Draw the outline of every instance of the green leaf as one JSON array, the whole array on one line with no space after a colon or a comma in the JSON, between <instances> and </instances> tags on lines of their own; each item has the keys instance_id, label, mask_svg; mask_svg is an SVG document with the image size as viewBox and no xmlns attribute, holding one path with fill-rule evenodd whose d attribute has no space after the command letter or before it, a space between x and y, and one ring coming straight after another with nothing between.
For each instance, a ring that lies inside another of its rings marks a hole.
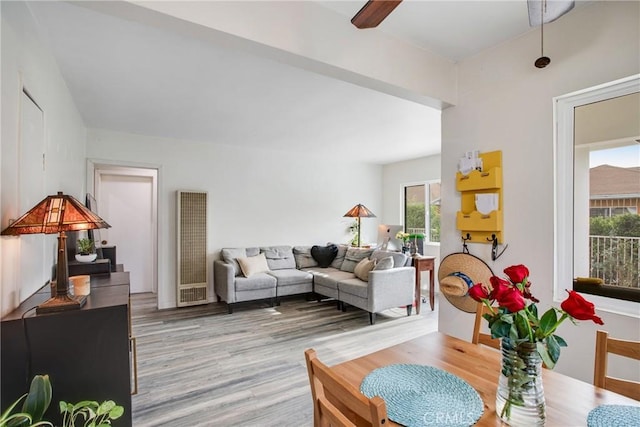
<instances>
[{"instance_id":1,"label":"green leaf","mask_svg":"<svg viewBox=\"0 0 640 427\"><path fill-rule=\"evenodd\" d=\"M500 320L507 323L512 324L514 321L512 313L507 313L509 314L503 314L500 316Z\"/></svg>"},{"instance_id":2,"label":"green leaf","mask_svg":"<svg viewBox=\"0 0 640 427\"><path fill-rule=\"evenodd\" d=\"M501 319L495 321L491 326L491 332L492 338L501 338L509 335L509 332L512 326Z\"/></svg>"},{"instance_id":3,"label":"green leaf","mask_svg":"<svg viewBox=\"0 0 640 427\"><path fill-rule=\"evenodd\" d=\"M6 426L10 427L15 426L30 425L31 421L31 416L26 413L16 413L9 416L4 420L0 420L0 426Z\"/></svg>"},{"instance_id":4,"label":"green leaf","mask_svg":"<svg viewBox=\"0 0 640 427\"><path fill-rule=\"evenodd\" d=\"M120 418L124 413L124 407L120 406L116 406L110 411L109 416L110 418L114 420Z\"/></svg>"},{"instance_id":5,"label":"green leaf","mask_svg":"<svg viewBox=\"0 0 640 427\"><path fill-rule=\"evenodd\" d=\"M553 336L549 336L546 341L549 354L550 357L553 362L554 366L559 359L560 355L560 347L556 340Z\"/></svg>"},{"instance_id":6,"label":"green leaf","mask_svg":"<svg viewBox=\"0 0 640 427\"><path fill-rule=\"evenodd\" d=\"M110 400L108 400L101 403L96 411L97 415L101 415L109 413L116 405L114 401Z\"/></svg>"},{"instance_id":7,"label":"green leaf","mask_svg":"<svg viewBox=\"0 0 640 427\"><path fill-rule=\"evenodd\" d=\"M0 422L6 422L6 420L8 420L11 413L14 409L27 395L28 394L24 394L12 404L11 403L10 407L5 410L0 417Z\"/></svg>"},{"instance_id":8,"label":"green leaf","mask_svg":"<svg viewBox=\"0 0 640 427\"><path fill-rule=\"evenodd\" d=\"M31 414L32 420L34 422L40 421L50 404L52 391L48 375L36 375L32 380L28 394L22 408L22 412Z\"/></svg>"},{"instance_id":9,"label":"green leaf","mask_svg":"<svg viewBox=\"0 0 640 427\"><path fill-rule=\"evenodd\" d=\"M557 323L557 315L555 309L552 308L545 312L540 321L540 329L544 336L551 334Z\"/></svg>"},{"instance_id":10,"label":"green leaf","mask_svg":"<svg viewBox=\"0 0 640 427\"><path fill-rule=\"evenodd\" d=\"M521 311L515 314L515 325L517 330L518 336L519 337L528 337L528 323L529 321L526 315Z\"/></svg>"},{"instance_id":11,"label":"green leaf","mask_svg":"<svg viewBox=\"0 0 640 427\"><path fill-rule=\"evenodd\" d=\"M538 316L537 306L533 303L528 306L528 309L531 314L533 318L537 320Z\"/></svg>"},{"instance_id":12,"label":"green leaf","mask_svg":"<svg viewBox=\"0 0 640 427\"><path fill-rule=\"evenodd\" d=\"M552 369L555 365L555 363L551 358L547 349L547 348L543 342L538 341L536 344L538 353L539 353L543 361L547 368Z\"/></svg>"},{"instance_id":13,"label":"green leaf","mask_svg":"<svg viewBox=\"0 0 640 427\"><path fill-rule=\"evenodd\" d=\"M62 401L60 401L59 404L60 413L63 414L67 412L70 413L72 413L74 408L73 404Z\"/></svg>"},{"instance_id":14,"label":"green leaf","mask_svg":"<svg viewBox=\"0 0 640 427\"><path fill-rule=\"evenodd\" d=\"M567 347L568 345L566 341L564 339L557 335L553 335L553 336L557 342L560 347Z\"/></svg>"}]
</instances>

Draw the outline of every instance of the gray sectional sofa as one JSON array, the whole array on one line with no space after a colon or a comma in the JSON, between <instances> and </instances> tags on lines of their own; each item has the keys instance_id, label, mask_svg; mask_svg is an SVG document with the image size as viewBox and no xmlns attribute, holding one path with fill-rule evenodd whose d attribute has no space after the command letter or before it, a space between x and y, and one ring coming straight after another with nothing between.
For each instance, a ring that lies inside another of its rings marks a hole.
<instances>
[{"instance_id":1,"label":"gray sectional sofa","mask_svg":"<svg viewBox=\"0 0 640 427\"><path fill-rule=\"evenodd\" d=\"M347 304L369 312L370 323L375 324L375 314L390 308L406 306L407 316L411 314L415 289L415 271L406 255L396 252L348 247L344 245L338 245L337 255L330 265L321 267L311 254L311 246L281 246L234 248L226 248L221 251L222 259L214 261L214 288L218 301L225 301L231 314L236 303L268 298L273 306L282 296L314 293L317 298L326 297L337 299L340 308L345 309Z\"/></svg>"}]
</instances>

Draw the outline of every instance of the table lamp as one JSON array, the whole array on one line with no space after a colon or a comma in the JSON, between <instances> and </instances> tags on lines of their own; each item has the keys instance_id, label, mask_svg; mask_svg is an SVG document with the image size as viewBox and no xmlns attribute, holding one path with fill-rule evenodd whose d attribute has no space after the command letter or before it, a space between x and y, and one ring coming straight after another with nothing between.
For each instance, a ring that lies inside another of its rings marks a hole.
<instances>
[{"instance_id":1,"label":"table lamp","mask_svg":"<svg viewBox=\"0 0 640 427\"><path fill-rule=\"evenodd\" d=\"M51 234L58 233L57 272L56 296L39 305L36 310L36 314L55 312L81 308L86 301L86 296L76 298L68 295L68 263L66 249L66 231L73 231L103 228L110 228L109 224L87 208L74 197L58 192L57 195L48 196L2 231L0 235L8 235L15 236L25 234Z\"/></svg>"},{"instance_id":2,"label":"table lamp","mask_svg":"<svg viewBox=\"0 0 640 427\"><path fill-rule=\"evenodd\" d=\"M353 217L357 218L357 227L358 239L357 246L360 247L360 218L365 217L377 217L367 208L361 204L357 204L346 213L343 217Z\"/></svg>"}]
</instances>

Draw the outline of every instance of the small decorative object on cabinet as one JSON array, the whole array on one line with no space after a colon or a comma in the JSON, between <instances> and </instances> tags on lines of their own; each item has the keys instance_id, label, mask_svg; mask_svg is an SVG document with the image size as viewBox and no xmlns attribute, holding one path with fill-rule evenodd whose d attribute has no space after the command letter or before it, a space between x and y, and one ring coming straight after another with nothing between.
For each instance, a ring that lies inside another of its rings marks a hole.
<instances>
[{"instance_id":1,"label":"small decorative object on cabinet","mask_svg":"<svg viewBox=\"0 0 640 427\"><path fill-rule=\"evenodd\" d=\"M93 262L97 258L97 254L95 251L95 246L93 241L87 238L82 238L77 241L77 253L74 258L79 262Z\"/></svg>"},{"instance_id":2,"label":"small decorative object on cabinet","mask_svg":"<svg viewBox=\"0 0 640 427\"><path fill-rule=\"evenodd\" d=\"M473 170L466 175L458 172L456 176L456 190L461 193L461 209L457 214L456 224L462 235L470 237L469 241L473 243L492 243L496 240L502 243L503 217L502 176L502 164L501 151L486 152L478 154L482 161L482 170ZM487 212L487 206L496 208ZM480 206L476 206L476 198L479 202Z\"/></svg>"}]
</instances>

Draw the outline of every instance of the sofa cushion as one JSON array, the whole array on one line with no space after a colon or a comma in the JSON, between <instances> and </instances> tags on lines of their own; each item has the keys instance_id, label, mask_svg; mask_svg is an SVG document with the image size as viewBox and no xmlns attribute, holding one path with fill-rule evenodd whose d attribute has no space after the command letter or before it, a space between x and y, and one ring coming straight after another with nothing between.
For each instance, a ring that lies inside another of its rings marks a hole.
<instances>
[{"instance_id":1,"label":"sofa cushion","mask_svg":"<svg viewBox=\"0 0 640 427\"><path fill-rule=\"evenodd\" d=\"M277 282L276 278L266 273L258 273L247 278L242 276L235 278L235 288L236 292L245 291L252 291L260 289L268 289L275 288Z\"/></svg>"},{"instance_id":2,"label":"sofa cushion","mask_svg":"<svg viewBox=\"0 0 640 427\"><path fill-rule=\"evenodd\" d=\"M355 267L362 259L367 258L372 254L374 250L372 249L348 248L345 255L345 258L339 270L350 272L354 272Z\"/></svg>"},{"instance_id":3,"label":"sofa cushion","mask_svg":"<svg viewBox=\"0 0 640 427\"><path fill-rule=\"evenodd\" d=\"M273 246L269 247L263 247L259 249L265 256L270 270L287 269L295 269L296 265L291 246Z\"/></svg>"},{"instance_id":4,"label":"sofa cushion","mask_svg":"<svg viewBox=\"0 0 640 427\"><path fill-rule=\"evenodd\" d=\"M221 254L224 261L232 265L234 269L234 275L237 276L241 274L241 270L236 258L243 257L247 257L247 253L245 248L224 248L221 250Z\"/></svg>"},{"instance_id":5,"label":"sofa cushion","mask_svg":"<svg viewBox=\"0 0 640 427\"><path fill-rule=\"evenodd\" d=\"M371 256L372 259L377 259L379 260L391 256L393 259L393 268L401 267L405 266L409 258L407 255L400 252L387 251L379 250L375 250Z\"/></svg>"},{"instance_id":6,"label":"sofa cushion","mask_svg":"<svg viewBox=\"0 0 640 427\"><path fill-rule=\"evenodd\" d=\"M343 263L348 247L347 245L340 244L335 246L339 247L338 248L338 252L335 259L332 262L330 266L337 269L340 269ZM327 243L330 244L332 243Z\"/></svg>"},{"instance_id":7,"label":"sofa cushion","mask_svg":"<svg viewBox=\"0 0 640 427\"><path fill-rule=\"evenodd\" d=\"M385 270L390 269L394 267L394 261L393 257L389 256L385 257L378 260L373 270Z\"/></svg>"},{"instance_id":8,"label":"sofa cushion","mask_svg":"<svg viewBox=\"0 0 640 427\"><path fill-rule=\"evenodd\" d=\"M338 282L338 290L340 294L345 293L357 296L364 299L368 298L368 283L356 278L352 279L342 280Z\"/></svg>"},{"instance_id":9,"label":"sofa cushion","mask_svg":"<svg viewBox=\"0 0 640 427\"><path fill-rule=\"evenodd\" d=\"M255 274L264 272L269 271L269 267L264 253L261 253L257 255L252 257L240 257L236 259L244 276L248 278Z\"/></svg>"},{"instance_id":10,"label":"sofa cushion","mask_svg":"<svg viewBox=\"0 0 640 427\"><path fill-rule=\"evenodd\" d=\"M266 273L276 278L278 287L283 286L289 286L298 284L311 283L313 280L313 275L308 272L295 269L281 269L267 272Z\"/></svg>"},{"instance_id":11,"label":"sofa cushion","mask_svg":"<svg viewBox=\"0 0 640 427\"><path fill-rule=\"evenodd\" d=\"M294 246L293 249L294 259L295 257L296 268L301 269L312 267L316 267L318 264L311 254L311 246Z\"/></svg>"},{"instance_id":12,"label":"sofa cushion","mask_svg":"<svg viewBox=\"0 0 640 427\"><path fill-rule=\"evenodd\" d=\"M367 258L365 258L358 263L354 269L354 273L356 277L364 281L368 281L369 273L376 265L376 260L372 260Z\"/></svg>"},{"instance_id":13,"label":"sofa cushion","mask_svg":"<svg viewBox=\"0 0 640 427\"><path fill-rule=\"evenodd\" d=\"M315 245L311 249L311 254L313 258L317 263L320 268L325 268L329 267L336 257L338 253L338 248L335 244L330 244L324 247Z\"/></svg>"},{"instance_id":14,"label":"sofa cushion","mask_svg":"<svg viewBox=\"0 0 640 427\"><path fill-rule=\"evenodd\" d=\"M342 280L351 279L355 277L354 273L346 272L330 267L324 269L316 267L303 270L312 274L314 278L314 284L318 284L324 286L330 287L337 288L337 281Z\"/></svg>"}]
</instances>

